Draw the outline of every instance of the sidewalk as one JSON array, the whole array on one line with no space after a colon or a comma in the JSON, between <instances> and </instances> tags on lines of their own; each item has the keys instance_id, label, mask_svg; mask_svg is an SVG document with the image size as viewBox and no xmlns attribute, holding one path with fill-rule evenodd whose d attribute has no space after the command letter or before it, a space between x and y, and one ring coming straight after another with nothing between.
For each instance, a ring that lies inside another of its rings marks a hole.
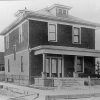
<instances>
[{"instance_id":1,"label":"sidewalk","mask_svg":"<svg viewBox=\"0 0 100 100\"><path fill-rule=\"evenodd\" d=\"M59 99L63 100L62 99L66 98L67 99L71 99L69 100L73 99L86 98L95 97L99 97L100 95L100 86L94 86L88 87L90 86L76 87L72 87L62 88L58 88L54 89L54 88L50 90L51 89L44 89L46 90L40 89L38 89L30 87L21 86L15 85L10 83L0 82L0 85L3 85L3 89L6 91L7 91L9 97L10 95L10 98L16 98L21 97L26 99L27 100L31 100L35 98L37 98L37 100L45 100L45 96L48 100L48 96L50 98L57 98L57 100Z\"/></svg>"}]
</instances>

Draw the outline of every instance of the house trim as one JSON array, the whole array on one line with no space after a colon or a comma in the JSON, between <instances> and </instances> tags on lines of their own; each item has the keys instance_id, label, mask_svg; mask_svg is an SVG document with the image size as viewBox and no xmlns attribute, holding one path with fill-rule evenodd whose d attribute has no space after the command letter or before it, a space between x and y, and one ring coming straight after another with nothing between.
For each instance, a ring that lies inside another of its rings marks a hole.
<instances>
[{"instance_id":1,"label":"house trim","mask_svg":"<svg viewBox=\"0 0 100 100\"><path fill-rule=\"evenodd\" d=\"M79 27L89 28L96 29L96 28L91 26L78 24L65 22L52 20L48 20L39 18L28 18L28 20L33 20L38 21L49 22L47 23L51 22L59 24L68 25Z\"/></svg>"},{"instance_id":2,"label":"house trim","mask_svg":"<svg viewBox=\"0 0 100 100\"><path fill-rule=\"evenodd\" d=\"M38 20L41 19L49 20L53 20L54 22L54 20L62 22L71 23L78 25L82 25L85 26L83 25L88 26L93 28L100 27L100 25L96 23L86 21L82 20L84 22L82 22L79 20L80 21L71 19L70 20L66 18L67 19L63 19L58 17L48 15L40 14L36 12L26 12L24 16L22 16L12 23L12 24L7 27L7 29L1 32L1 35L4 35L8 32L13 28L17 26L15 25L17 25L22 22L22 21L30 18L32 19L37 18L36 19L38 18ZM33 18L33 17L34 17L35 18Z\"/></svg>"},{"instance_id":3,"label":"house trim","mask_svg":"<svg viewBox=\"0 0 100 100\"><path fill-rule=\"evenodd\" d=\"M71 55L84 56L100 57L100 51L92 49L88 49L80 48L72 47L58 46L53 46L49 45L51 46L47 45L42 45L40 46L39 46L29 49L30 51L34 50L35 51L34 54L36 55L45 53L52 54L56 54L67 55Z\"/></svg>"}]
</instances>

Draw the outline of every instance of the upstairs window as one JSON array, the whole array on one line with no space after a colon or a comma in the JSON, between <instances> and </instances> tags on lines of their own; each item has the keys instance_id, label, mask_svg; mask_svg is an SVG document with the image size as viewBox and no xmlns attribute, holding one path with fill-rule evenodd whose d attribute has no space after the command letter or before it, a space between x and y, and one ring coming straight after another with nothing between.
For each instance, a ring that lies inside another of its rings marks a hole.
<instances>
[{"instance_id":1,"label":"upstairs window","mask_svg":"<svg viewBox=\"0 0 100 100\"><path fill-rule=\"evenodd\" d=\"M57 29L56 24L50 24L49 22L48 29L48 41L57 42Z\"/></svg>"},{"instance_id":2,"label":"upstairs window","mask_svg":"<svg viewBox=\"0 0 100 100\"><path fill-rule=\"evenodd\" d=\"M73 43L78 44L82 43L81 42L81 33L80 28L76 27L73 27Z\"/></svg>"},{"instance_id":3,"label":"upstairs window","mask_svg":"<svg viewBox=\"0 0 100 100\"><path fill-rule=\"evenodd\" d=\"M23 39L22 27L22 24L19 28L19 43L22 43Z\"/></svg>"},{"instance_id":4,"label":"upstairs window","mask_svg":"<svg viewBox=\"0 0 100 100\"><path fill-rule=\"evenodd\" d=\"M6 49L9 49L9 34L7 34L5 38L6 40Z\"/></svg>"}]
</instances>

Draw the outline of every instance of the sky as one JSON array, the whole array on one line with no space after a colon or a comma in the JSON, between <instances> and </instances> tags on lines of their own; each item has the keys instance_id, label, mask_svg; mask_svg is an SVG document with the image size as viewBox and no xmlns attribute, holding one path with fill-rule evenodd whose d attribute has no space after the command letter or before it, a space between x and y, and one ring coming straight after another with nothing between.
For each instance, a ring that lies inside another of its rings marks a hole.
<instances>
[{"instance_id":1,"label":"sky","mask_svg":"<svg viewBox=\"0 0 100 100\"><path fill-rule=\"evenodd\" d=\"M0 0L0 32L1 32L8 26L16 19L15 14L18 10L25 9L23 8L27 7L27 9L32 10L34 11L39 10L46 7L51 6L51 5L57 3L55 4L60 4L68 6L70 6L73 8L70 10L70 14L77 17L90 21L100 23L100 0ZM96 49L100 50L100 30L97 30L96 33ZM2 36L1 38L0 36L0 51L4 51L3 40Z\"/></svg>"}]
</instances>

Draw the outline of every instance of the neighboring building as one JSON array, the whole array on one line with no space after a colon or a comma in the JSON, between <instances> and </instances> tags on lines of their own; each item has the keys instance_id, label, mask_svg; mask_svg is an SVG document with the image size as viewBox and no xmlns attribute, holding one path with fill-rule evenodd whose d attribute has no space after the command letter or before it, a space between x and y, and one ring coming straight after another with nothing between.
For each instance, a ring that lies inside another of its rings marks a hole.
<instances>
[{"instance_id":1,"label":"neighboring building","mask_svg":"<svg viewBox=\"0 0 100 100\"><path fill-rule=\"evenodd\" d=\"M5 71L4 64L4 52L0 52L0 72Z\"/></svg>"},{"instance_id":2,"label":"neighboring building","mask_svg":"<svg viewBox=\"0 0 100 100\"><path fill-rule=\"evenodd\" d=\"M96 57L100 57L100 51L95 50L95 31L96 27L100 27L100 25L98 24L83 20L79 18L69 15L69 10L72 8L67 6L56 4L54 5L46 8L36 12L28 11L27 9L23 10L18 10L20 11L15 14L19 18L14 22L9 26L9 27L4 30L1 34L5 36L5 74L7 77L7 81L9 81L18 82L20 77L22 85L23 84L36 84L37 86L37 78L40 82L40 84L49 86L52 79L54 80L54 85L57 85L56 82L57 79L64 79L70 77L78 77L76 78L87 76L85 77L95 74L95 59Z\"/></svg>"},{"instance_id":3,"label":"neighboring building","mask_svg":"<svg viewBox=\"0 0 100 100\"><path fill-rule=\"evenodd\" d=\"M0 52L0 81L4 81L5 79L5 73L4 60L4 52Z\"/></svg>"}]
</instances>

